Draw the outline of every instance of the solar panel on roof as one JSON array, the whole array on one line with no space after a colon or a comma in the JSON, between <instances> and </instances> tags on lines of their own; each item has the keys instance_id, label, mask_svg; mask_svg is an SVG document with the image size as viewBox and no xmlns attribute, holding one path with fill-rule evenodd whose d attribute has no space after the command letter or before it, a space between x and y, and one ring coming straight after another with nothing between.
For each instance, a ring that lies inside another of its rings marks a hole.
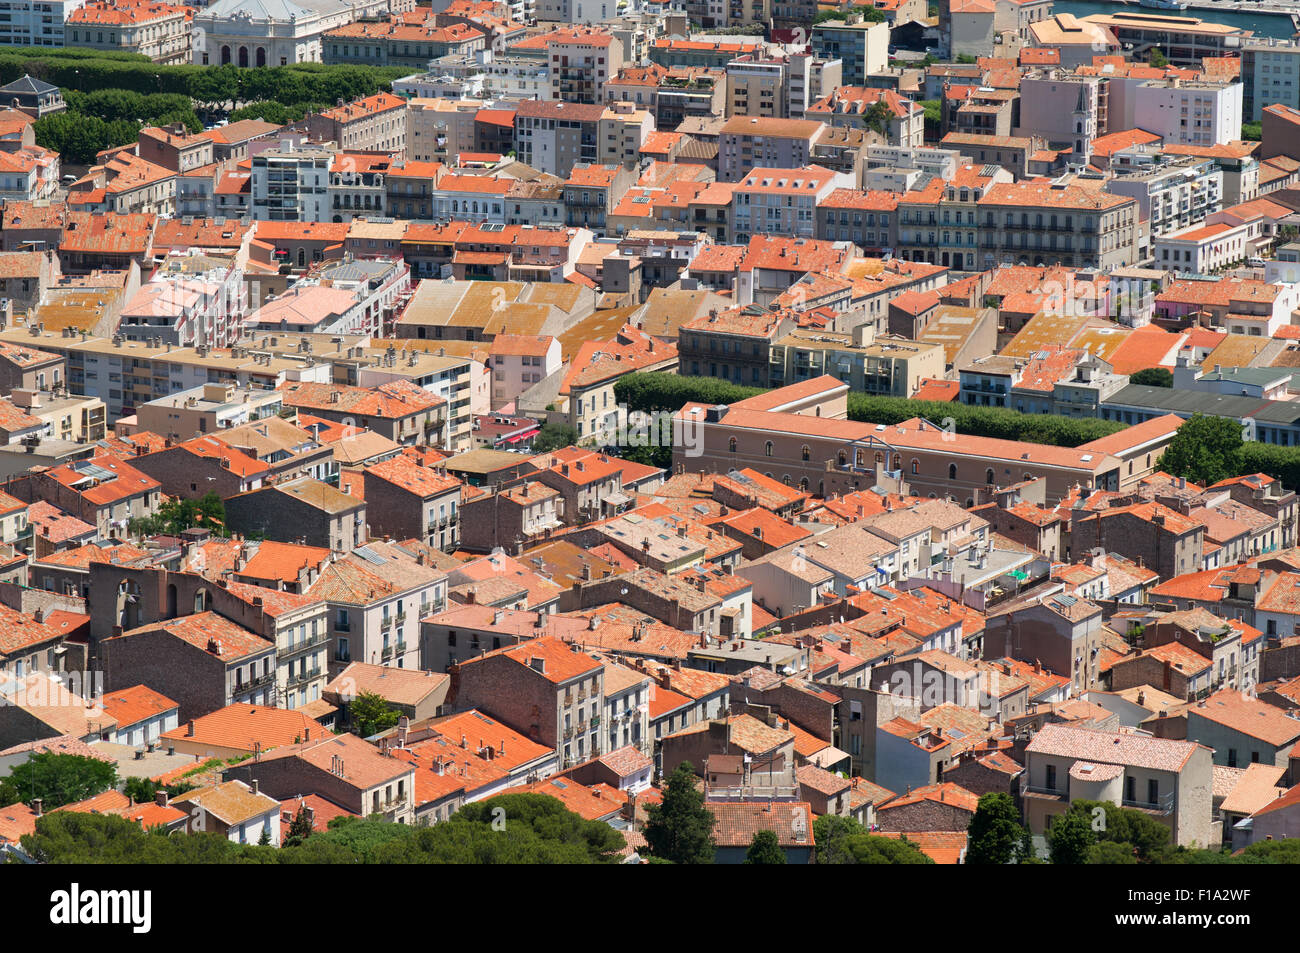
<instances>
[{"instance_id":1,"label":"solar panel on roof","mask_svg":"<svg viewBox=\"0 0 1300 953\"><path fill-rule=\"evenodd\" d=\"M372 564L379 565L386 563L386 558L373 551L366 547L362 547L353 551Z\"/></svg>"}]
</instances>

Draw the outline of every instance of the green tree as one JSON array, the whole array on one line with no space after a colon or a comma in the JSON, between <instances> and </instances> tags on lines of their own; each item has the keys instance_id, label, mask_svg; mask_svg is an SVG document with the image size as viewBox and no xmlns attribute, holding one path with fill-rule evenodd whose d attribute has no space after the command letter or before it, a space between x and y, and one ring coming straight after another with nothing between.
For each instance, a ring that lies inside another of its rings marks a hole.
<instances>
[{"instance_id":1,"label":"green tree","mask_svg":"<svg viewBox=\"0 0 1300 953\"><path fill-rule=\"evenodd\" d=\"M1052 823L1048 833L1048 843L1052 864L1082 864L1087 862L1088 851L1097 841L1097 835L1088 816L1074 811L1070 811L1057 817Z\"/></svg>"},{"instance_id":2,"label":"green tree","mask_svg":"<svg viewBox=\"0 0 1300 953\"><path fill-rule=\"evenodd\" d=\"M32 755L28 760L15 766L8 777L0 781L0 807L22 802L28 804L37 799L41 800L43 810L49 810L92 797L116 786L118 779L115 764L93 757L46 752Z\"/></svg>"},{"instance_id":3,"label":"green tree","mask_svg":"<svg viewBox=\"0 0 1300 953\"><path fill-rule=\"evenodd\" d=\"M868 834L866 828L855 818L834 814L827 814L817 818L814 822L815 860L816 864L834 864L855 863L853 856L845 847L847 840L854 836Z\"/></svg>"},{"instance_id":4,"label":"green tree","mask_svg":"<svg viewBox=\"0 0 1300 953\"><path fill-rule=\"evenodd\" d=\"M979 60L974 55L966 54L959 54L956 58L955 62L959 64L968 65L975 65Z\"/></svg>"},{"instance_id":5,"label":"green tree","mask_svg":"<svg viewBox=\"0 0 1300 953\"><path fill-rule=\"evenodd\" d=\"M1241 135L1242 140L1249 141L1262 141L1262 122L1248 122L1242 124Z\"/></svg>"},{"instance_id":6,"label":"green tree","mask_svg":"<svg viewBox=\"0 0 1300 953\"><path fill-rule=\"evenodd\" d=\"M569 810L557 799L548 795L520 794L498 796L466 806L452 818L467 823L477 823L499 833L494 824L503 830L530 831L538 836L580 848L591 862L609 863L618 860L626 845L625 837L605 822L587 821Z\"/></svg>"},{"instance_id":7,"label":"green tree","mask_svg":"<svg viewBox=\"0 0 1300 953\"><path fill-rule=\"evenodd\" d=\"M1105 840L1097 843L1088 848L1084 862L1088 864L1139 864L1133 845L1127 843Z\"/></svg>"},{"instance_id":8,"label":"green tree","mask_svg":"<svg viewBox=\"0 0 1300 953\"><path fill-rule=\"evenodd\" d=\"M361 692L348 705L349 718L353 727L361 737L366 738L395 726L401 714L389 705L383 697L373 692Z\"/></svg>"},{"instance_id":9,"label":"green tree","mask_svg":"<svg viewBox=\"0 0 1300 953\"><path fill-rule=\"evenodd\" d=\"M1183 477L1203 485L1208 485L1229 477L1241 474L1243 459L1243 439L1241 425L1229 418L1206 416L1198 413L1182 425L1157 463L1157 467L1175 476Z\"/></svg>"},{"instance_id":10,"label":"green tree","mask_svg":"<svg viewBox=\"0 0 1300 953\"><path fill-rule=\"evenodd\" d=\"M264 824L259 837L258 844L262 846L268 846L272 844L270 829L270 826Z\"/></svg>"},{"instance_id":11,"label":"green tree","mask_svg":"<svg viewBox=\"0 0 1300 953\"><path fill-rule=\"evenodd\" d=\"M672 446L645 446L643 447L631 447L622 449L620 455L623 459L661 469L670 469L672 465Z\"/></svg>"},{"instance_id":12,"label":"green tree","mask_svg":"<svg viewBox=\"0 0 1300 953\"><path fill-rule=\"evenodd\" d=\"M210 491L202 497L171 499L162 502L155 513L149 516L134 518L129 524L130 531L143 535L150 535L162 533L176 535L195 526L211 530L216 535L228 535L225 525L225 504L217 493Z\"/></svg>"},{"instance_id":13,"label":"green tree","mask_svg":"<svg viewBox=\"0 0 1300 953\"><path fill-rule=\"evenodd\" d=\"M942 128L942 103L938 100L918 100L917 104L923 111L924 115L925 135L926 139L938 139Z\"/></svg>"},{"instance_id":14,"label":"green tree","mask_svg":"<svg viewBox=\"0 0 1300 953\"><path fill-rule=\"evenodd\" d=\"M776 833L770 830L760 830L754 836L746 854L745 864L787 864L785 852L781 849Z\"/></svg>"},{"instance_id":15,"label":"green tree","mask_svg":"<svg viewBox=\"0 0 1300 953\"><path fill-rule=\"evenodd\" d=\"M1153 367L1140 370L1129 376L1130 383L1134 384L1167 388L1173 388L1173 373L1167 369L1160 367Z\"/></svg>"},{"instance_id":16,"label":"green tree","mask_svg":"<svg viewBox=\"0 0 1300 953\"><path fill-rule=\"evenodd\" d=\"M887 104L881 99L870 105L863 113L863 123L867 129L876 132L883 137L888 138L889 132L889 124L895 117Z\"/></svg>"},{"instance_id":17,"label":"green tree","mask_svg":"<svg viewBox=\"0 0 1300 953\"><path fill-rule=\"evenodd\" d=\"M1169 64L1168 58L1165 55L1157 46L1151 50L1151 54L1149 60L1149 65L1155 68L1162 69L1166 68Z\"/></svg>"},{"instance_id":18,"label":"green tree","mask_svg":"<svg viewBox=\"0 0 1300 953\"><path fill-rule=\"evenodd\" d=\"M150 779L141 777L131 777L126 779L123 790L135 803L148 803L154 800L158 791L165 791L169 797L176 797L195 788L195 784L185 781L179 781L164 785Z\"/></svg>"},{"instance_id":19,"label":"green tree","mask_svg":"<svg viewBox=\"0 0 1300 953\"><path fill-rule=\"evenodd\" d=\"M678 863L705 864L713 862L715 849L712 830L717 820L705 805L703 792L697 788L693 766L688 762L682 762L668 779L661 804L652 804L647 809L648 817L644 832L650 854Z\"/></svg>"},{"instance_id":20,"label":"green tree","mask_svg":"<svg viewBox=\"0 0 1300 953\"><path fill-rule=\"evenodd\" d=\"M305 805L301 805L291 822L284 843L285 847L300 847L314 831L313 821Z\"/></svg>"},{"instance_id":21,"label":"green tree","mask_svg":"<svg viewBox=\"0 0 1300 953\"><path fill-rule=\"evenodd\" d=\"M966 863L972 864L1008 864L1017 863L1029 855L1029 838L1027 829L1021 824L1019 812L1012 798L1007 793L986 793L979 798L977 810L970 823L968 830L969 843Z\"/></svg>"},{"instance_id":22,"label":"green tree","mask_svg":"<svg viewBox=\"0 0 1300 953\"><path fill-rule=\"evenodd\" d=\"M866 864L933 864L933 860L905 837L898 839L869 834L862 834L847 838L844 842L844 848L852 858L851 863Z\"/></svg>"},{"instance_id":23,"label":"green tree","mask_svg":"<svg viewBox=\"0 0 1300 953\"><path fill-rule=\"evenodd\" d=\"M1148 815L1136 810L1121 807L1109 802L1078 800L1071 804L1070 812L1089 819L1090 825L1097 834L1100 842L1120 844L1141 863L1161 863L1172 850L1169 828ZM1104 818L1101 824L1093 823L1093 818Z\"/></svg>"},{"instance_id":24,"label":"green tree","mask_svg":"<svg viewBox=\"0 0 1300 953\"><path fill-rule=\"evenodd\" d=\"M579 437L575 428L567 424L547 422L540 427L538 434L534 437L532 446L535 453L545 453L577 444Z\"/></svg>"},{"instance_id":25,"label":"green tree","mask_svg":"<svg viewBox=\"0 0 1300 953\"><path fill-rule=\"evenodd\" d=\"M138 863L167 864L252 863L312 864L471 863L587 864L617 861L627 845L622 834L602 822L589 821L566 809L560 801L548 795L504 795L468 806L445 822L426 828L374 819L336 818L327 830L314 833L300 843L277 848L270 844L237 845L214 833L189 834L142 830L137 823L119 816L56 812L37 819L36 834L22 838L23 850L40 863Z\"/></svg>"}]
</instances>

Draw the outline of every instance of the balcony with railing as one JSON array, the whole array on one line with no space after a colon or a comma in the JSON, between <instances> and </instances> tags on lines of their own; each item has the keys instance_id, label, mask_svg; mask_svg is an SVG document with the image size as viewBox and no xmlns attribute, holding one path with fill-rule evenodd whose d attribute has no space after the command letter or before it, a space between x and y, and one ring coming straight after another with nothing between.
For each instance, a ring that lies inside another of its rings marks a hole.
<instances>
[{"instance_id":1,"label":"balcony with railing","mask_svg":"<svg viewBox=\"0 0 1300 953\"><path fill-rule=\"evenodd\" d=\"M257 676L250 680L245 681L241 680L237 680L233 690L237 694L251 692L267 685L274 684L275 680L275 673L268 672Z\"/></svg>"},{"instance_id":2,"label":"balcony with railing","mask_svg":"<svg viewBox=\"0 0 1300 953\"><path fill-rule=\"evenodd\" d=\"M318 647L328 642L328 635L321 633L309 637L304 640L288 644L277 652L281 658L294 656Z\"/></svg>"},{"instance_id":3,"label":"balcony with railing","mask_svg":"<svg viewBox=\"0 0 1300 953\"><path fill-rule=\"evenodd\" d=\"M1121 803L1123 807L1136 809L1141 811L1163 815L1171 814L1174 810L1176 801L1175 792L1171 791L1167 795L1157 796L1157 800L1153 801L1124 798Z\"/></svg>"},{"instance_id":4,"label":"balcony with railing","mask_svg":"<svg viewBox=\"0 0 1300 953\"><path fill-rule=\"evenodd\" d=\"M286 677L286 686L290 688L296 687L310 682L321 677L323 671L318 667L313 667L304 671L292 672Z\"/></svg>"}]
</instances>

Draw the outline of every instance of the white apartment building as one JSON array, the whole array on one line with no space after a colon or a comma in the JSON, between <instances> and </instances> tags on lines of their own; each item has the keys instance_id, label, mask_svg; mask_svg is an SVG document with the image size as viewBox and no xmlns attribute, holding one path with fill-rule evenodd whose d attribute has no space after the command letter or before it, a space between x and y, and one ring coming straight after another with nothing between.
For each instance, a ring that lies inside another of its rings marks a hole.
<instances>
[{"instance_id":1,"label":"white apartment building","mask_svg":"<svg viewBox=\"0 0 1300 953\"><path fill-rule=\"evenodd\" d=\"M1243 91L1243 114L1247 122L1260 122L1263 108L1276 102L1294 106L1300 105L1300 44L1276 38L1262 37L1245 44L1241 50Z\"/></svg>"},{"instance_id":2,"label":"white apartment building","mask_svg":"<svg viewBox=\"0 0 1300 953\"><path fill-rule=\"evenodd\" d=\"M60 47L65 46L65 32L67 20L77 10L84 6L85 0L0 0L0 45Z\"/></svg>"},{"instance_id":3,"label":"white apartment building","mask_svg":"<svg viewBox=\"0 0 1300 953\"><path fill-rule=\"evenodd\" d=\"M1209 274L1244 260L1250 254L1249 223L1233 224L1222 223L1198 227L1153 239L1153 249L1156 266L1175 271Z\"/></svg>"},{"instance_id":4,"label":"white apartment building","mask_svg":"<svg viewBox=\"0 0 1300 953\"><path fill-rule=\"evenodd\" d=\"M1204 221L1207 216L1221 210L1223 202L1222 173L1215 160L1190 157L1171 162L1164 160L1158 151L1139 146L1116 153L1111 159L1111 170L1116 175L1105 185L1108 192L1131 197L1138 201L1140 218L1149 221L1151 239L1181 231Z\"/></svg>"},{"instance_id":5,"label":"white apartment building","mask_svg":"<svg viewBox=\"0 0 1300 953\"><path fill-rule=\"evenodd\" d=\"M1173 144L1208 146L1229 142L1241 138L1243 90L1242 83L1187 82L1173 79L1146 81L1133 91L1133 121L1131 125L1113 128L1139 128L1162 137L1166 145Z\"/></svg>"},{"instance_id":6,"label":"white apartment building","mask_svg":"<svg viewBox=\"0 0 1300 953\"><path fill-rule=\"evenodd\" d=\"M334 154L332 149L313 145L298 146L286 141L280 149L262 152L252 158L251 192L252 196L252 217L257 220L316 222L330 222L328 187L330 171Z\"/></svg>"},{"instance_id":7,"label":"white apartment building","mask_svg":"<svg viewBox=\"0 0 1300 953\"><path fill-rule=\"evenodd\" d=\"M159 341L178 347L206 346L222 348L228 346L239 337L239 324L247 308L247 291L241 268L214 268L201 273L164 270L143 286L123 309L118 332L123 339L134 341ZM183 264L183 259L177 259L177 265Z\"/></svg>"}]
</instances>

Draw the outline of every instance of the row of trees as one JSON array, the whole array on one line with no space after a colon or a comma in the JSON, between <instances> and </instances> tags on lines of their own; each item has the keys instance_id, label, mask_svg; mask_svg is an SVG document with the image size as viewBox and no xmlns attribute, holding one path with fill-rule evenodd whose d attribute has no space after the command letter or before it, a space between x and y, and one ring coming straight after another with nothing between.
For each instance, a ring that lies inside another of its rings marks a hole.
<instances>
[{"instance_id":1,"label":"row of trees","mask_svg":"<svg viewBox=\"0 0 1300 953\"><path fill-rule=\"evenodd\" d=\"M325 104L303 103L287 106L280 102L263 100L254 102L230 112L228 121L233 122L249 119L257 119L277 125L285 125L301 121L309 112L318 111L325 108Z\"/></svg>"},{"instance_id":2,"label":"row of trees","mask_svg":"<svg viewBox=\"0 0 1300 953\"><path fill-rule=\"evenodd\" d=\"M938 424L949 418L957 433L1072 447L1106 436L1124 428L1120 423L1088 418L1075 418L1046 414L1027 414L1003 408L978 407L951 402L938 402L850 393L847 401L848 417L854 421L893 424L920 416ZM713 404L729 404L763 392L764 388L746 387L713 378L683 376L668 372L649 372L627 375L615 384L615 398L630 409L648 413L677 411L689 401Z\"/></svg>"},{"instance_id":3,"label":"row of trees","mask_svg":"<svg viewBox=\"0 0 1300 953\"><path fill-rule=\"evenodd\" d=\"M240 68L233 66L159 65L140 55L108 53L81 48L59 49L5 47L0 50L0 85L28 74L69 91L122 90L143 94L166 93L188 96L203 112L223 111L244 103L275 102L288 106L309 103L335 103L338 99L351 100L391 89L391 82L410 72L400 67L306 63L272 67Z\"/></svg>"},{"instance_id":4,"label":"row of trees","mask_svg":"<svg viewBox=\"0 0 1300 953\"><path fill-rule=\"evenodd\" d=\"M465 806L444 823L423 827L348 817L333 819L328 830L314 832L302 813L290 825L285 846L238 845L215 833L168 834L160 830L143 831L137 823L117 816L62 812L44 815L36 822L36 834L22 837L22 849L38 862L62 864L187 864L298 863L365 864L458 863L469 864L583 864L616 862L626 845L622 834L602 822L585 820L548 795L504 795Z\"/></svg>"},{"instance_id":5,"label":"row of trees","mask_svg":"<svg viewBox=\"0 0 1300 953\"><path fill-rule=\"evenodd\" d=\"M446 823L421 828L371 819L339 818L324 832L315 832L306 813L300 810L288 829L284 847L237 845L216 834L170 834L142 830L137 823L117 816L62 812L47 814L37 820L36 834L23 838L23 849L39 862L60 863L609 863L618 861L626 845L623 835L602 822L585 820L548 795L505 795L465 806ZM1077 801L1050 825L1046 847L1052 864L1300 863L1300 839L1256 843L1239 855L1173 846L1169 828L1143 813L1105 802ZM682 763L666 781L662 803L648 806L645 831L648 858L655 863L708 864L715 860L714 818L690 764ZM40 798L47 811L94 796L118 785L114 764L81 756L46 753L34 756L0 782L0 806ZM816 864L929 864L933 861L906 838L895 839L872 834L853 818L827 814L813 822ZM983 794L970 825L966 863L980 865L1040 863L1016 805L1007 793ZM782 864L787 861L774 831L758 831L748 849L746 864ZM144 778L129 778L124 791L139 802L151 800L160 786ZM187 781L163 787L173 797L193 788Z\"/></svg>"}]
</instances>

